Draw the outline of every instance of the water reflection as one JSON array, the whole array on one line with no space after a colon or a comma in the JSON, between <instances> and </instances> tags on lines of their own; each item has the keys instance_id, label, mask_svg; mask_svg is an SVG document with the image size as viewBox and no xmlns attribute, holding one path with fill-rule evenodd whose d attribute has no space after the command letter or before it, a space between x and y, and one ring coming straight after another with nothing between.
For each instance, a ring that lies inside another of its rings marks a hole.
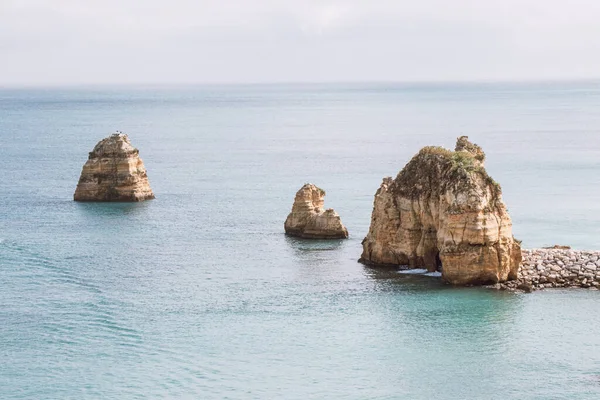
<instances>
[{"instance_id":1,"label":"water reflection","mask_svg":"<svg viewBox=\"0 0 600 400\"><path fill-rule=\"evenodd\" d=\"M73 202L75 211L72 216L70 224L82 234L87 236L88 240L93 240L97 243L106 240L112 242L127 237L143 237L146 239L138 241L138 244L148 241L151 234L156 228L158 221L155 217L162 210L157 210L151 202L128 203L94 202L85 203ZM87 228L82 229L83 225Z\"/></svg>"},{"instance_id":2,"label":"water reflection","mask_svg":"<svg viewBox=\"0 0 600 400\"><path fill-rule=\"evenodd\" d=\"M346 274L345 270L348 265L344 260L346 245L344 239L326 240L320 240L304 239L285 236L285 246L292 262L293 268L298 279L307 282L330 282L337 281Z\"/></svg>"},{"instance_id":3,"label":"water reflection","mask_svg":"<svg viewBox=\"0 0 600 400\"><path fill-rule=\"evenodd\" d=\"M436 330L444 326L455 326L456 330L465 326L472 327L476 326L483 330L487 330L486 335L490 339L498 342L502 341L502 335L510 335L504 328L501 333L490 329L488 325L507 322L506 328L520 313L520 307L525 299L524 295L500 291L479 287L457 287L444 283L441 278L417 274L400 274L396 268L385 267L377 268L365 266L363 271L365 277L372 281L377 292L387 293L390 297L389 301L393 304L395 318L401 318L419 331L423 329ZM469 332L470 336L478 334Z\"/></svg>"},{"instance_id":4,"label":"water reflection","mask_svg":"<svg viewBox=\"0 0 600 400\"><path fill-rule=\"evenodd\" d=\"M394 267L386 267L363 266L363 273L366 278L374 282L375 286L375 290L382 291L423 291L448 289L450 287L443 283L440 277L427 276L423 274L402 274L398 268Z\"/></svg>"},{"instance_id":5,"label":"water reflection","mask_svg":"<svg viewBox=\"0 0 600 400\"><path fill-rule=\"evenodd\" d=\"M144 202L73 202L76 206L78 211L79 211L85 216L91 216L93 217L100 216L104 217L109 216L128 216L126 215L134 216L144 214L151 206L151 202L146 201Z\"/></svg>"},{"instance_id":6,"label":"water reflection","mask_svg":"<svg viewBox=\"0 0 600 400\"><path fill-rule=\"evenodd\" d=\"M299 256L301 256L307 252L314 252L331 251L338 250L342 247L345 240L343 239L321 240L297 238L285 235L285 240L288 246Z\"/></svg>"}]
</instances>

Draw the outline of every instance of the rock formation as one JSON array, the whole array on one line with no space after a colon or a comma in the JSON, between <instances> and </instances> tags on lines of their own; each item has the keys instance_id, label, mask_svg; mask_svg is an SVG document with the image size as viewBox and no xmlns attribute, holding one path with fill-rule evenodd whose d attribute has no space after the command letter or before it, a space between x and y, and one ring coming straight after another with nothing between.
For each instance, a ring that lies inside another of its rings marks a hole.
<instances>
[{"instance_id":1,"label":"rock formation","mask_svg":"<svg viewBox=\"0 0 600 400\"><path fill-rule=\"evenodd\" d=\"M376 194L369 233L363 241L363 251L361 259L364 264L424 267L431 271L441 270L444 281L457 285L495 283L516 279L521 257L520 243L512 236L512 222L501 197L501 188L487 173L484 168L485 155L480 147L468 141L467 136L459 137L455 152L439 147L424 147L400 172L395 179L385 178Z\"/></svg>"},{"instance_id":2,"label":"rock formation","mask_svg":"<svg viewBox=\"0 0 600 400\"><path fill-rule=\"evenodd\" d=\"M134 202L154 199L154 195L150 187L143 161L139 157L139 151L132 146L127 135L120 133L115 133L99 142L89 154L88 160L83 167L81 175L74 196L74 201L115 202Z\"/></svg>"},{"instance_id":3,"label":"rock formation","mask_svg":"<svg viewBox=\"0 0 600 400\"><path fill-rule=\"evenodd\" d=\"M342 223L339 215L332 209L323 210L325 191L312 184L305 184L296 194L292 210L285 222L284 226L286 234L303 238L320 239L347 238L349 233Z\"/></svg>"}]
</instances>

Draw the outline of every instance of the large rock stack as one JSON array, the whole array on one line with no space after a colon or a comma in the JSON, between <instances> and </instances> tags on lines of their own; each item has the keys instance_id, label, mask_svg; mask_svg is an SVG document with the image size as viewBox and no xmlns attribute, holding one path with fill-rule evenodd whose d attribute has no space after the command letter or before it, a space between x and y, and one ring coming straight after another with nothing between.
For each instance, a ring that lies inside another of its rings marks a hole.
<instances>
[{"instance_id":1,"label":"large rock stack","mask_svg":"<svg viewBox=\"0 0 600 400\"><path fill-rule=\"evenodd\" d=\"M120 133L115 133L99 142L89 154L88 160L83 167L81 175L74 196L74 201L111 202L134 202L154 199L154 195L151 189L143 162L139 156L139 151L132 146L127 135Z\"/></svg>"},{"instance_id":2,"label":"large rock stack","mask_svg":"<svg viewBox=\"0 0 600 400\"><path fill-rule=\"evenodd\" d=\"M305 184L296 194L292 210L285 222L284 226L286 234L298 237L314 239L324 239L347 238L349 233L342 223L339 215L332 209L323 210L325 191L312 184Z\"/></svg>"},{"instance_id":3,"label":"large rock stack","mask_svg":"<svg viewBox=\"0 0 600 400\"><path fill-rule=\"evenodd\" d=\"M493 283L516 279L521 257L520 243L513 238L511 220L501 197L501 188L486 172L484 166L485 155L480 147L470 142L465 136L458 138L455 152L439 147L424 147L400 172L395 179L385 178L375 197L370 230L363 242L362 262L371 265L383 265L406 266L411 268L424 267L431 271L441 270L443 279L452 284L460 285Z\"/></svg>"}]
</instances>

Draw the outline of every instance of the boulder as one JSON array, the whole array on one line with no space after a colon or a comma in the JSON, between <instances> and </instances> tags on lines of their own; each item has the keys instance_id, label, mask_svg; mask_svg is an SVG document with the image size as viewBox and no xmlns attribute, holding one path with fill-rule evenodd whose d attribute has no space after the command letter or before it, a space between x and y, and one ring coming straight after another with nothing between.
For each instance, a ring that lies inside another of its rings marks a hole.
<instances>
[{"instance_id":1,"label":"boulder","mask_svg":"<svg viewBox=\"0 0 600 400\"><path fill-rule=\"evenodd\" d=\"M348 238L348 232L342 223L339 215L332 209L323 210L325 191L312 184L305 184L296 194L292 210L285 222L284 226L286 234L298 237L314 239L323 239Z\"/></svg>"},{"instance_id":2,"label":"boulder","mask_svg":"<svg viewBox=\"0 0 600 400\"><path fill-rule=\"evenodd\" d=\"M127 135L120 133L115 133L97 143L84 166L74 195L74 201L103 202L134 202L154 199L154 195L151 189L143 162L139 156L139 151L131 143Z\"/></svg>"},{"instance_id":3,"label":"boulder","mask_svg":"<svg viewBox=\"0 0 600 400\"><path fill-rule=\"evenodd\" d=\"M485 155L480 147L468 141L466 136L458 138L455 152L439 147L425 147L402 169L395 179L386 177L376 193L369 232L363 241L362 262L369 265L393 265L427 269L431 271L441 270L444 281L457 285L490 284L516 279L521 258L520 243L512 236L512 223L501 196L501 188L487 173L484 167Z\"/></svg>"}]
</instances>

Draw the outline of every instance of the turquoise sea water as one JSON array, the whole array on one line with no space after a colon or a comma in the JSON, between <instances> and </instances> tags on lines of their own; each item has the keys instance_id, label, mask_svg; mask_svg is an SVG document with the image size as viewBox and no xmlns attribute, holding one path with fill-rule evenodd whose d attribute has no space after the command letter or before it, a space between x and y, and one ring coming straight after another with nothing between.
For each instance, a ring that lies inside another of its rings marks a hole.
<instances>
[{"instance_id":1,"label":"turquoise sea water","mask_svg":"<svg viewBox=\"0 0 600 400\"><path fill-rule=\"evenodd\" d=\"M356 262L368 227L374 194L384 176L395 175L422 145L453 146L456 136L467 135L486 150L488 171L502 186L516 235L528 247L567 243L581 249L600 249L600 83L588 83L433 85L286 85L149 88L0 90L0 399L9 399L507 399L596 399L600 397L600 292L559 290L523 295L443 286L438 279L367 268ZM139 204L77 204L71 200L82 166L96 142L116 129L128 133L144 160L157 200ZM284 237L283 224L297 189L309 181L327 190L326 206L336 208L351 233L348 241L308 242Z\"/></svg>"}]
</instances>

